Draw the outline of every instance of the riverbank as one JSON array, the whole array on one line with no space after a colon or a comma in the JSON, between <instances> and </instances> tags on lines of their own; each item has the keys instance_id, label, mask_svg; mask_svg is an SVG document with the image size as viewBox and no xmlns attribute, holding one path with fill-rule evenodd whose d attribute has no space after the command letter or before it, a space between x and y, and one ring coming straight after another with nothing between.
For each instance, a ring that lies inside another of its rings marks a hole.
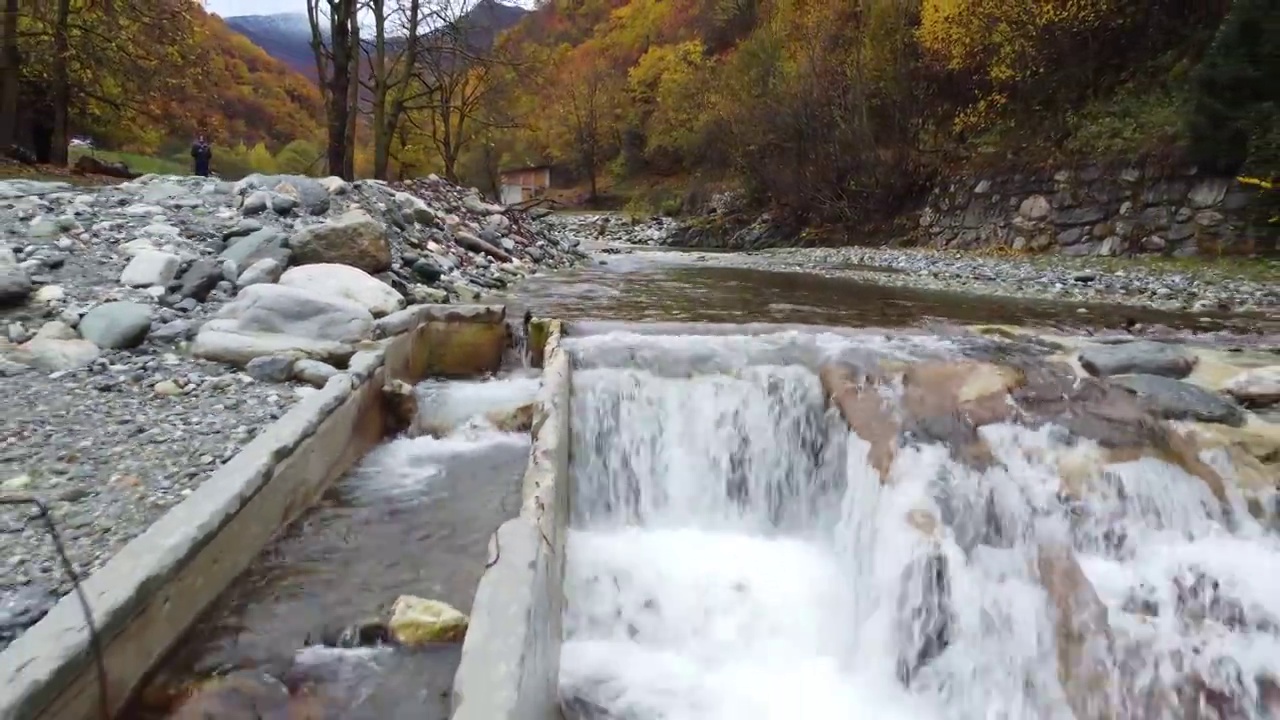
<instances>
[{"instance_id":1,"label":"riverbank","mask_svg":"<svg viewBox=\"0 0 1280 720\"><path fill-rule=\"evenodd\" d=\"M309 178L255 176L234 184L203 178L150 176L97 189L28 179L0 181L0 382L8 409L0 421L0 496L34 496L46 501L76 573L84 578L191 492L294 403L339 372L354 350L395 332L414 304L467 302L542 270L580 263L583 255L531 226L528 216L485 203L471 191L431 178L400 185ZM0 505L0 649L37 620L71 587L47 530L30 505Z\"/></svg>"},{"instance_id":2,"label":"riverbank","mask_svg":"<svg viewBox=\"0 0 1280 720\"><path fill-rule=\"evenodd\" d=\"M978 297L1058 301L1082 306L1104 304L1195 314L1210 317L1236 316L1255 319L1258 328L1280 333L1280 260L1240 259L1069 257L1061 255L984 255L967 251L871 247L827 247L719 251L692 248L679 250L703 262L722 266L808 273L822 277L843 278L884 286L965 293ZM617 214L558 214L541 221L582 242L603 244L608 252L628 252L635 247L666 247L678 225L669 219L634 220Z\"/></svg>"}]
</instances>

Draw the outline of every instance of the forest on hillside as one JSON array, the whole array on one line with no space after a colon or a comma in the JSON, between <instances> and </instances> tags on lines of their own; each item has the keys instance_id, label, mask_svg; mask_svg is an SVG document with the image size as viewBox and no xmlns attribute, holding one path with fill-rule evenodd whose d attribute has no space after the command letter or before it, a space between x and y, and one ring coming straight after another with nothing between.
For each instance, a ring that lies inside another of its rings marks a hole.
<instances>
[{"instance_id":1,"label":"forest on hillside","mask_svg":"<svg viewBox=\"0 0 1280 720\"><path fill-rule=\"evenodd\" d=\"M227 160L240 151L247 162L252 152L275 154L296 140L313 147L322 135L317 120L321 96L313 84L275 60L194 3L177 0L7 0L0 31L0 148L20 144L44 162L66 163L69 138L86 134L101 147L162 156L184 155L193 137L201 130L230 145Z\"/></svg>"},{"instance_id":2,"label":"forest on hillside","mask_svg":"<svg viewBox=\"0 0 1280 720\"><path fill-rule=\"evenodd\" d=\"M185 0L39 0L18 13L15 33L6 14L0 146L5 144L14 106L65 112L74 128L125 146L170 154L202 127L252 169L296 169L309 154L308 170L385 178L437 172L493 192L501 167L552 162L593 196L604 187L738 187L749 198L804 219L860 221L893 215L943 175L986 164L1008 167L1061 162L1194 163L1210 171L1274 179L1280 166L1280 13L1275 0L544 0L501 38L475 42L471 0L308 0L319 87L315 87ZM20 103L10 103L15 67Z\"/></svg>"}]
</instances>

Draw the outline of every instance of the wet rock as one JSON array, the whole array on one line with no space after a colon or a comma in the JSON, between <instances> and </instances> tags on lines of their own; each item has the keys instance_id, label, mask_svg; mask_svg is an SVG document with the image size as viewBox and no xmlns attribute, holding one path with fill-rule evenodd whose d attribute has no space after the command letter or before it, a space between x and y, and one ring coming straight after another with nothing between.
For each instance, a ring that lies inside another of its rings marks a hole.
<instances>
[{"instance_id":1,"label":"wet rock","mask_svg":"<svg viewBox=\"0 0 1280 720\"><path fill-rule=\"evenodd\" d=\"M290 239L289 244L294 254L294 259L298 264L327 263L350 265L371 273L383 272L391 267L391 251L385 227L361 210L353 210L322 224L308 227L300 231Z\"/></svg>"},{"instance_id":2,"label":"wet rock","mask_svg":"<svg viewBox=\"0 0 1280 720\"><path fill-rule=\"evenodd\" d=\"M1178 379L1184 378L1192 372L1196 363L1196 356L1183 348L1172 344L1147 341L1137 341L1108 345L1098 345L1087 347L1081 350L1078 357L1081 366L1092 375L1099 377L1134 374L1155 375Z\"/></svg>"},{"instance_id":3,"label":"wet rock","mask_svg":"<svg viewBox=\"0 0 1280 720\"><path fill-rule=\"evenodd\" d=\"M405 299L391 287L358 268L346 265L319 263L290 268L279 279L279 285L313 291L322 288L327 295L350 301L366 309L375 317L380 317L396 312L405 306Z\"/></svg>"},{"instance_id":4,"label":"wet rock","mask_svg":"<svg viewBox=\"0 0 1280 720\"><path fill-rule=\"evenodd\" d=\"M170 720L254 720L291 717L288 713L290 698L289 690L282 682L271 676L253 670L239 670L222 677L214 678L197 687L189 699L181 704L172 716Z\"/></svg>"},{"instance_id":5,"label":"wet rock","mask_svg":"<svg viewBox=\"0 0 1280 720\"><path fill-rule=\"evenodd\" d=\"M898 447L898 436L900 425L893 407L879 392L880 381L847 365L825 365L820 369L819 376L825 394L838 409L850 429L871 446L868 461L880 473L882 482L887 482L891 466Z\"/></svg>"},{"instance_id":6,"label":"wet rock","mask_svg":"<svg viewBox=\"0 0 1280 720\"><path fill-rule=\"evenodd\" d=\"M1073 552L1068 547L1044 545L1039 548L1037 564L1040 580L1048 595L1055 619L1058 675L1071 708L1078 718L1117 718L1111 668L1115 665L1114 642L1108 618L1108 611L1079 565Z\"/></svg>"},{"instance_id":7,"label":"wet rock","mask_svg":"<svg viewBox=\"0 0 1280 720\"><path fill-rule=\"evenodd\" d=\"M354 624L338 627L323 627L313 639L310 635L304 644L309 645L316 644L327 647L344 648L375 647L386 645L392 641L390 631L386 624L379 620L373 619Z\"/></svg>"},{"instance_id":8,"label":"wet rock","mask_svg":"<svg viewBox=\"0 0 1280 720\"><path fill-rule=\"evenodd\" d=\"M418 422L419 417L417 395L412 386L402 381L393 380L384 385L382 391L383 401L388 421L389 432L393 434L407 431L411 436L421 432Z\"/></svg>"},{"instance_id":9,"label":"wet rock","mask_svg":"<svg viewBox=\"0 0 1280 720\"><path fill-rule=\"evenodd\" d=\"M531 430L533 424L535 405L530 403L518 407L509 411L497 411L486 414L486 419L498 430L502 432L527 432Z\"/></svg>"},{"instance_id":10,"label":"wet rock","mask_svg":"<svg viewBox=\"0 0 1280 720\"><path fill-rule=\"evenodd\" d=\"M1246 407L1261 408L1280 403L1280 364L1243 371L1234 377L1223 386L1223 391Z\"/></svg>"},{"instance_id":11,"label":"wet rock","mask_svg":"<svg viewBox=\"0 0 1280 720\"><path fill-rule=\"evenodd\" d=\"M1194 420L1219 423L1235 426L1243 425L1245 420L1244 412L1230 400L1195 385L1171 378L1154 375L1125 375L1111 378L1113 382L1135 393L1144 405L1163 418L1182 420Z\"/></svg>"},{"instance_id":12,"label":"wet rock","mask_svg":"<svg viewBox=\"0 0 1280 720\"><path fill-rule=\"evenodd\" d=\"M947 558L938 551L916 557L904 570L899 592L898 640L901 653L897 661L897 675L900 682L909 687L919 670L943 652L950 644L954 614L951 608L950 583Z\"/></svg>"},{"instance_id":13,"label":"wet rock","mask_svg":"<svg viewBox=\"0 0 1280 720\"><path fill-rule=\"evenodd\" d=\"M409 595L401 595L393 604L391 620L388 624L392 637L400 644L411 647L417 647L438 642L460 642L465 635L468 623L467 616L443 602L425 599Z\"/></svg>"},{"instance_id":14,"label":"wet rock","mask_svg":"<svg viewBox=\"0 0 1280 720\"><path fill-rule=\"evenodd\" d=\"M148 306L131 302L111 302L97 306L83 316L78 325L79 334L101 348L114 349L131 348L140 345L146 337L151 327L151 310Z\"/></svg>"}]
</instances>

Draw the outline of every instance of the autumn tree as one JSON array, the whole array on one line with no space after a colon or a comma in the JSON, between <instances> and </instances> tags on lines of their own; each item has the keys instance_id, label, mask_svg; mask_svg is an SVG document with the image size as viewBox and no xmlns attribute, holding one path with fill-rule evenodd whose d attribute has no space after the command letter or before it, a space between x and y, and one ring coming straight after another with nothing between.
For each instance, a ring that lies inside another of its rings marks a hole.
<instances>
[{"instance_id":1,"label":"autumn tree","mask_svg":"<svg viewBox=\"0 0 1280 720\"><path fill-rule=\"evenodd\" d=\"M368 8L373 34L372 40L363 44L369 70L365 87L370 92L371 120L373 135L373 175L380 179L386 179L394 139L408 109L425 94L414 81L421 47L424 16L422 0L369 0Z\"/></svg>"},{"instance_id":2,"label":"autumn tree","mask_svg":"<svg viewBox=\"0 0 1280 720\"><path fill-rule=\"evenodd\" d=\"M423 98L418 111L408 118L429 141L440 159L445 177L458 181L458 163L463 153L477 137L496 127L510 126L510 120L496 105L489 102L502 80L504 72L515 64L498 49L476 41L477 28L472 24L469 12L474 7L465 0L436 0L429 10L432 28L417 56L417 83Z\"/></svg>"},{"instance_id":3,"label":"autumn tree","mask_svg":"<svg viewBox=\"0 0 1280 720\"><path fill-rule=\"evenodd\" d=\"M1234 174L1249 162L1263 175L1280 174L1280 128L1276 128L1280 110L1280 28L1276 21L1275 3L1270 0L1238 0L1233 6L1202 63L1194 74L1193 102L1189 120L1192 156L1202 167Z\"/></svg>"},{"instance_id":4,"label":"autumn tree","mask_svg":"<svg viewBox=\"0 0 1280 720\"><path fill-rule=\"evenodd\" d=\"M585 43L577 48L561 50L553 70L539 88L543 102L536 120L543 129L551 155L574 166L588 179L591 200L598 198L598 177L603 164L610 158L618 144L624 87L624 80L594 43Z\"/></svg>"},{"instance_id":5,"label":"autumn tree","mask_svg":"<svg viewBox=\"0 0 1280 720\"><path fill-rule=\"evenodd\" d=\"M197 16L202 10L181 0L117 0L111 4L85 0L56 0L49 2L20 4L17 20L19 93L33 120L32 133L38 159L64 164L73 116L80 127L111 127L136 129L172 109L168 101L183 84L200 81ZM21 109L0 102L6 117L2 124L16 128ZM6 67L7 76L13 76L12 63ZM3 92L13 92L10 85Z\"/></svg>"}]
</instances>

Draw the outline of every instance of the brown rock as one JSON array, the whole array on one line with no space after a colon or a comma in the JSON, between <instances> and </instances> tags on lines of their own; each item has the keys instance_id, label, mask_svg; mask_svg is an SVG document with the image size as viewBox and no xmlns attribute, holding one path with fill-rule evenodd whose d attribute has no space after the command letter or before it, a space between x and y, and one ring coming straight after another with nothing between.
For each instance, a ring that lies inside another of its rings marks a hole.
<instances>
[{"instance_id":1,"label":"brown rock","mask_svg":"<svg viewBox=\"0 0 1280 720\"><path fill-rule=\"evenodd\" d=\"M388 270L391 266L391 250L387 238L385 226L362 211L352 210L324 223L309 226L296 233L289 242L295 264L330 263L349 265L373 274Z\"/></svg>"},{"instance_id":2,"label":"brown rock","mask_svg":"<svg viewBox=\"0 0 1280 720\"><path fill-rule=\"evenodd\" d=\"M825 365L820 370L819 375L825 393L836 406L848 425L858 436L871 445L869 462L881 475L881 481L886 483L897 448L899 425L893 408L879 395L884 379L874 379L847 365Z\"/></svg>"},{"instance_id":3,"label":"brown rock","mask_svg":"<svg viewBox=\"0 0 1280 720\"><path fill-rule=\"evenodd\" d=\"M1053 606L1055 618L1059 681L1077 718L1099 719L1118 717L1110 669L1114 664L1114 641L1109 624L1107 610L1081 569L1070 547L1045 545L1039 548L1037 565L1041 581Z\"/></svg>"},{"instance_id":4,"label":"brown rock","mask_svg":"<svg viewBox=\"0 0 1280 720\"><path fill-rule=\"evenodd\" d=\"M500 432L527 432L531 430L533 422L535 406L532 402L509 411L496 411L488 413L486 417Z\"/></svg>"},{"instance_id":5,"label":"brown rock","mask_svg":"<svg viewBox=\"0 0 1280 720\"><path fill-rule=\"evenodd\" d=\"M419 435L423 430L418 424L418 403L417 396L412 386L402 381L392 380L384 385L382 391L383 403L387 420L388 432L394 434L402 432L406 432L411 436Z\"/></svg>"}]
</instances>

